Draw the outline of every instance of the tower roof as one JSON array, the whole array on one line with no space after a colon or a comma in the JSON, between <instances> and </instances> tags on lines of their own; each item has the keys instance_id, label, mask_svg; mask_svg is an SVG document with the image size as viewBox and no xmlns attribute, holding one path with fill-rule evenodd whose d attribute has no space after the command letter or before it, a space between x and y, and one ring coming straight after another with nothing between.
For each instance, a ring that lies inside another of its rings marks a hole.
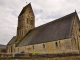
<instances>
[{"instance_id":1,"label":"tower roof","mask_svg":"<svg viewBox=\"0 0 80 60\"><path fill-rule=\"evenodd\" d=\"M18 17L24 13L29 6L32 10L33 13L33 10L30 2L29 4L24 7L23 8L21 12ZM33 14L34 16L34 13Z\"/></svg>"},{"instance_id":2,"label":"tower roof","mask_svg":"<svg viewBox=\"0 0 80 60\"><path fill-rule=\"evenodd\" d=\"M60 18L48 23L33 29L30 31L29 32L23 39L20 43L19 41L19 44L16 46L24 46L36 44L49 42L54 41L65 39L70 38L71 37L71 33L74 19L73 19L75 15L78 15L76 14L78 13L74 12L70 14Z\"/></svg>"}]
</instances>

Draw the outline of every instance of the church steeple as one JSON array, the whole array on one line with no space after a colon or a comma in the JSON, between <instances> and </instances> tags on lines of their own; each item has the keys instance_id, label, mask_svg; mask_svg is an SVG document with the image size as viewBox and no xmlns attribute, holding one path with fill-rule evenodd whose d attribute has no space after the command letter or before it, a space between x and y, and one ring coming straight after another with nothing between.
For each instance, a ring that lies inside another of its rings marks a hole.
<instances>
[{"instance_id":1,"label":"church steeple","mask_svg":"<svg viewBox=\"0 0 80 60\"><path fill-rule=\"evenodd\" d=\"M24 7L23 8L21 12L18 17L18 21L17 34L18 37L22 37L26 35L31 28L32 30L35 26L35 17L30 3Z\"/></svg>"}]
</instances>

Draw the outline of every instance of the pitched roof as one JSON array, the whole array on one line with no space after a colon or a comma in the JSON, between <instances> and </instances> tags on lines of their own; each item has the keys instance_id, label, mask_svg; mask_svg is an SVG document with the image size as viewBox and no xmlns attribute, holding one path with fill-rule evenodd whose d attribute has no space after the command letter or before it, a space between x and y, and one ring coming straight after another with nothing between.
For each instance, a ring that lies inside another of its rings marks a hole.
<instances>
[{"instance_id":1,"label":"pitched roof","mask_svg":"<svg viewBox=\"0 0 80 60\"><path fill-rule=\"evenodd\" d=\"M9 42L8 44L11 44L15 42L17 38L15 35Z\"/></svg>"},{"instance_id":2,"label":"pitched roof","mask_svg":"<svg viewBox=\"0 0 80 60\"><path fill-rule=\"evenodd\" d=\"M6 45L0 44L0 48L2 49L6 49Z\"/></svg>"},{"instance_id":3,"label":"pitched roof","mask_svg":"<svg viewBox=\"0 0 80 60\"><path fill-rule=\"evenodd\" d=\"M27 7L31 7L32 10L31 3L30 3L24 7L23 8L20 14L19 13L19 17L21 15L26 11ZM33 10L31 11L33 12ZM33 15L34 15L35 14L33 14Z\"/></svg>"},{"instance_id":4,"label":"pitched roof","mask_svg":"<svg viewBox=\"0 0 80 60\"><path fill-rule=\"evenodd\" d=\"M49 42L58 40L65 39L71 37L71 34L73 22L74 19L72 18L75 16L76 12L74 12L70 14L60 18L48 23L33 29L30 31L29 32L23 39L21 42L18 42L20 43L16 46L24 46L36 44Z\"/></svg>"}]
</instances>

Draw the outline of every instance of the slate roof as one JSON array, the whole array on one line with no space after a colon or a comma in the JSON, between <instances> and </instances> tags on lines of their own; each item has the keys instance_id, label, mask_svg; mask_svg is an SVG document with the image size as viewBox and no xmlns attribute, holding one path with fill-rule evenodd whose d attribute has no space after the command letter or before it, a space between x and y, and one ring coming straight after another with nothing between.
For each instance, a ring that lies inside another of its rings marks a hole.
<instances>
[{"instance_id":1,"label":"slate roof","mask_svg":"<svg viewBox=\"0 0 80 60\"><path fill-rule=\"evenodd\" d=\"M0 44L0 49L6 49L6 45L4 45Z\"/></svg>"},{"instance_id":2,"label":"slate roof","mask_svg":"<svg viewBox=\"0 0 80 60\"><path fill-rule=\"evenodd\" d=\"M17 38L15 35L9 42L8 44L11 44L15 42Z\"/></svg>"},{"instance_id":3,"label":"slate roof","mask_svg":"<svg viewBox=\"0 0 80 60\"><path fill-rule=\"evenodd\" d=\"M23 38L21 42L19 42L17 46L20 47L18 46L23 46L32 45L36 44L49 42L58 40L70 38L71 36L72 27L74 19L73 18L75 15L76 14L78 13L74 12L70 14L60 18L48 23L41 26L35 28L29 31L29 33Z\"/></svg>"}]
</instances>

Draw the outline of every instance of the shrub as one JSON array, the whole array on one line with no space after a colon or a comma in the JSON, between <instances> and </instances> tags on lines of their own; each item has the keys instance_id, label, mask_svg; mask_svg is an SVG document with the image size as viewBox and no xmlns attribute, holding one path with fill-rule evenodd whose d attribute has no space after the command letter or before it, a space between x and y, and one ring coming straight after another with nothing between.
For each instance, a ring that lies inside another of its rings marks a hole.
<instances>
[{"instance_id":1,"label":"shrub","mask_svg":"<svg viewBox=\"0 0 80 60\"><path fill-rule=\"evenodd\" d=\"M37 56L38 54L39 53L36 52L32 53L33 56Z\"/></svg>"}]
</instances>

